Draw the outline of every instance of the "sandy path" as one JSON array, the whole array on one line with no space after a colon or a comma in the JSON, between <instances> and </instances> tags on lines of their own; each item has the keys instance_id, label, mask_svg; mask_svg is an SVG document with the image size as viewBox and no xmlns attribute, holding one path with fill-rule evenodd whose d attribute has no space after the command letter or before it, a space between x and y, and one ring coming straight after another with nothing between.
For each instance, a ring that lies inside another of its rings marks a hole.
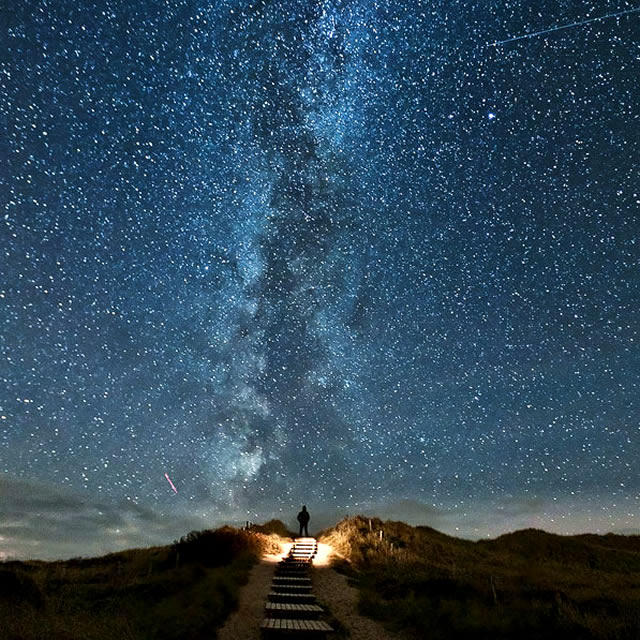
<instances>
[{"instance_id":1,"label":"sandy path","mask_svg":"<svg viewBox=\"0 0 640 640\"><path fill-rule=\"evenodd\" d=\"M283 554L288 552L289 545L285 545L281 553L276 555L263 555L262 559L251 570L248 582L240 591L238 609L231 614L222 628L217 631L217 639L222 640L260 640L260 624L263 618L265 603L271 586L271 582L275 569Z\"/></svg>"},{"instance_id":2,"label":"sandy path","mask_svg":"<svg viewBox=\"0 0 640 640\"><path fill-rule=\"evenodd\" d=\"M357 613L358 590L349 585L345 576L338 573L329 567L333 553L332 549L329 545L319 544L311 575L312 579L313 591L321 605L325 607L350 633L349 640L406 640L403 636L386 631L382 625ZM266 597L271 587L271 581L277 564L292 545L286 544L279 555L265 555L251 570L248 583L240 591L238 609L232 613L225 624L217 633L218 640L260 640L260 624L263 618Z\"/></svg>"},{"instance_id":3,"label":"sandy path","mask_svg":"<svg viewBox=\"0 0 640 640\"><path fill-rule=\"evenodd\" d=\"M346 576L338 573L329 567L332 555L332 548L327 545L319 544L318 554L314 564L312 576L313 592L317 597L318 603L327 608L336 619L349 631L351 640L406 640L404 636L387 631L381 624L370 619L357 614L358 590L348 584Z\"/></svg>"}]
</instances>

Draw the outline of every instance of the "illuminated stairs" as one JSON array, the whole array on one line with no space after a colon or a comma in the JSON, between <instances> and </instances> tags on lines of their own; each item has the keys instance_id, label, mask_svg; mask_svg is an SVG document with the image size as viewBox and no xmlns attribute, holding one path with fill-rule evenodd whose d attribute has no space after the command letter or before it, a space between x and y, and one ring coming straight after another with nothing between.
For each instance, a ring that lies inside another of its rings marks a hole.
<instances>
[{"instance_id":1,"label":"illuminated stairs","mask_svg":"<svg viewBox=\"0 0 640 640\"><path fill-rule=\"evenodd\" d=\"M261 625L261 631L264 638L308 638L321 639L333 632L333 627L318 618L325 612L323 608L316 604L309 575L309 570L317 550L317 541L313 538L298 538L289 553L279 564L272 582L272 588L265 606L265 617Z\"/></svg>"}]
</instances>

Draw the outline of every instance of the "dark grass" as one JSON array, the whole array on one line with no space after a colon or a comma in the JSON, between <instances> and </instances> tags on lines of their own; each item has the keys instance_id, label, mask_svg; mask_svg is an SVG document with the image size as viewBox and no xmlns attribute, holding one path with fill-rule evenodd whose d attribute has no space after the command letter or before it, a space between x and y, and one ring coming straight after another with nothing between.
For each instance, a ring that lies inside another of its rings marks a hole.
<instances>
[{"instance_id":1,"label":"dark grass","mask_svg":"<svg viewBox=\"0 0 640 640\"><path fill-rule=\"evenodd\" d=\"M472 542L447 536L427 527L411 527L404 524L359 517L345 520L324 534L324 541L333 544L344 557L337 569L347 574L360 591L360 609L362 613L383 622L391 628L405 631L412 637L449 640L464 639L505 640L512 637L526 640L549 639L640 640L640 536L559 536L535 530L520 531L491 541Z\"/></svg>"},{"instance_id":2,"label":"dark grass","mask_svg":"<svg viewBox=\"0 0 640 640\"><path fill-rule=\"evenodd\" d=\"M264 535L224 527L214 531L193 532L171 546L131 550L98 558L76 559L63 562L6 562L0 565L0 639L8 640L210 640L237 603L239 589L247 582L249 570L269 541Z\"/></svg>"}]
</instances>

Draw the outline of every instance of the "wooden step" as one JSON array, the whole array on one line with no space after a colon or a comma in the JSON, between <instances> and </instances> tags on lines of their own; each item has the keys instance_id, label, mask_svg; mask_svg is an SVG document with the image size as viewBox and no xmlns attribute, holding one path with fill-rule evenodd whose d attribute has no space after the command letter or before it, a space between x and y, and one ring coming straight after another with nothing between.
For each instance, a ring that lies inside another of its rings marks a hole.
<instances>
[{"instance_id":1,"label":"wooden step","mask_svg":"<svg viewBox=\"0 0 640 640\"><path fill-rule=\"evenodd\" d=\"M325 622L317 620L307 620L276 618L266 618L261 624L261 630L264 637L284 637L288 636L322 638L326 637L326 634L333 632L333 628Z\"/></svg>"},{"instance_id":2,"label":"wooden step","mask_svg":"<svg viewBox=\"0 0 640 640\"><path fill-rule=\"evenodd\" d=\"M300 604L304 603L308 604L315 603L317 597L311 593L271 591L267 597L269 602L281 602L296 603Z\"/></svg>"},{"instance_id":3,"label":"wooden step","mask_svg":"<svg viewBox=\"0 0 640 640\"><path fill-rule=\"evenodd\" d=\"M272 583L272 591L276 592L293 593L311 593L311 584L301 585L284 584Z\"/></svg>"},{"instance_id":4,"label":"wooden step","mask_svg":"<svg viewBox=\"0 0 640 640\"><path fill-rule=\"evenodd\" d=\"M304 566L308 567L311 561L307 558L299 559L288 556L281 560L279 564L281 565L285 564L291 566Z\"/></svg>"},{"instance_id":5,"label":"wooden step","mask_svg":"<svg viewBox=\"0 0 640 640\"><path fill-rule=\"evenodd\" d=\"M265 612L268 617L307 619L316 619L325 611L321 606L314 604L287 603L267 602L265 606Z\"/></svg>"},{"instance_id":6,"label":"wooden step","mask_svg":"<svg viewBox=\"0 0 640 640\"><path fill-rule=\"evenodd\" d=\"M302 554L289 554L285 556L284 556L280 562L296 563L295 562L303 563L307 562L307 558L301 559L296 559L292 556L295 555L304 555ZM304 554L306 556L310 554Z\"/></svg>"},{"instance_id":7,"label":"wooden step","mask_svg":"<svg viewBox=\"0 0 640 640\"><path fill-rule=\"evenodd\" d=\"M276 569L275 575L278 577L302 577L300 578L308 577L309 572L305 570L300 571L300 570Z\"/></svg>"},{"instance_id":8,"label":"wooden step","mask_svg":"<svg viewBox=\"0 0 640 640\"><path fill-rule=\"evenodd\" d=\"M289 576L274 576L273 579L273 583L282 584L289 583L287 584L310 585L311 583L311 579L307 577Z\"/></svg>"}]
</instances>

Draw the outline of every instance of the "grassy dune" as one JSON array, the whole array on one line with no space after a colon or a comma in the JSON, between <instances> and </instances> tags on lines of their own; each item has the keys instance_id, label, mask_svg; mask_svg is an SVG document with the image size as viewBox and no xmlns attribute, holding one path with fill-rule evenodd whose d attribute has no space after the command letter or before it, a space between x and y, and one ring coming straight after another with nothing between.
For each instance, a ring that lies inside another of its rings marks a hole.
<instances>
[{"instance_id":1,"label":"grassy dune","mask_svg":"<svg viewBox=\"0 0 640 640\"><path fill-rule=\"evenodd\" d=\"M224 527L213 531L193 532L171 546L129 550L97 558L72 560L61 562L7 562L0 564L0 638L8 640L194 640L215 638L215 632L236 604L239 588L246 583L248 572L261 551L279 549L273 536Z\"/></svg>"},{"instance_id":2,"label":"grassy dune","mask_svg":"<svg viewBox=\"0 0 640 640\"><path fill-rule=\"evenodd\" d=\"M460 638L497 640L511 638L526 640L542 638L627 640L640 638L640 536L593 535L561 536L530 529L502 536L494 540L473 542L448 536L427 527L411 527L403 523L358 517L344 520L322 536L322 541L332 544L344 558L342 569L349 573L360 590L361 613L384 622L393 628L408 631L411 637L450 640Z\"/></svg>"}]
</instances>

